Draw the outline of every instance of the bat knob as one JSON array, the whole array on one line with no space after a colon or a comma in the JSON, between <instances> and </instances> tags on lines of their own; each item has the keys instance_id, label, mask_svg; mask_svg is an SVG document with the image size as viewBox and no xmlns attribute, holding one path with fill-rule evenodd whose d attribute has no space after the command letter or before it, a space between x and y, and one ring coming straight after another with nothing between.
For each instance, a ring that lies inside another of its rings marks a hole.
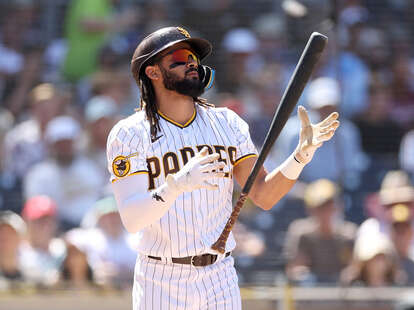
<instances>
[{"instance_id":1,"label":"bat knob","mask_svg":"<svg viewBox=\"0 0 414 310\"><path fill-rule=\"evenodd\" d=\"M224 254L225 250L225 243L224 241L219 239L220 240L218 240L210 247L214 250L220 253L220 254Z\"/></svg>"}]
</instances>

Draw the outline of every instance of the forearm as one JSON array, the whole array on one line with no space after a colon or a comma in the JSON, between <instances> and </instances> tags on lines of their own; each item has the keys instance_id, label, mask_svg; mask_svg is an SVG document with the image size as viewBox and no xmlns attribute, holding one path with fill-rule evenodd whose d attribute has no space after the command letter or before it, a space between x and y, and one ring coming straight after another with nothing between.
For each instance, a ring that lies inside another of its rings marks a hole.
<instances>
[{"instance_id":1,"label":"forearm","mask_svg":"<svg viewBox=\"0 0 414 310\"><path fill-rule=\"evenodd\" d=\"M249 193L249 196L257 206L265 210L271 209L282 197L286 195L295 183L304 166L305 165L296 161L293 156L289 156L286 161L269 173L263 168L261 168ZM239 184L243 187L253 167L256 160L255 158L250 158L245 160L237 166L235 167L234 172L235 177Z\"/></svg>"},{"instance_id":2,"label":"forearm","mask_svg":"<svg viewBox=\"0 0 414 310\"><path fill-rule=\"evenodd\" d=\"M280 170L280 166L269 173L262 175L257 179L252 188L250 196L254 203L264 210L268 210L272 208L276 203L288 193L295 183L297 179L288 179Z\"/></svg>"}]
</instances>

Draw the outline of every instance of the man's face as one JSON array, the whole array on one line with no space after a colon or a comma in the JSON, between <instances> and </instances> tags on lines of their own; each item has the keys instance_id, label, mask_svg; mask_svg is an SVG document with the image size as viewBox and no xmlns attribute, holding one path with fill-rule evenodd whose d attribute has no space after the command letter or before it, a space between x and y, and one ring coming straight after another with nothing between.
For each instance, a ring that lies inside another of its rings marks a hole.
<instances>
[{"instance_id":1,"label":"man's face","mask_svg":"<svg viewBox=\"0 0 414 310\"><path fill-rule=\"evenodd\" d=\"M198 97L204 92L204 88L200 80L198 70L198 58L187 44L180 44L162 53L161 59L158 64L162 74L164 87L169 90L175 91L181 94L193 97Z\"/></svg>"},{"instance_id":2,"label":"man's face","mask_svg":"<svg viewBox=\"0 0 414 310\"><path fill-rule=\"evenodd\" d=\"M74 141L70 139L62 139L52 144L52 149L54 153L55 158L59 164L64 165L69 165L72 161L74 158L75 154L74 145Z\"/></svg>"}]
</instances>

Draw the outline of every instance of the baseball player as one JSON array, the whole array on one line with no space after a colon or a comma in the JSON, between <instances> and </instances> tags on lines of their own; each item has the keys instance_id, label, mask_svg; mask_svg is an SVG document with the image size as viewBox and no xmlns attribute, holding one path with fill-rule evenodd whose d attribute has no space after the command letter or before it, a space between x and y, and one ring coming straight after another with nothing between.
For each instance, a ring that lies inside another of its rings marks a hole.
<instances>
[{"instance_id":1,"label":"baseball player","mask_svg":"<svg viewBox=\"0 0 414 310\"><path fill-rule=\"evenodd\" d=\"M146 36L135 50L131 63L131 71L141 91L141 109L114 126L108 138L107 155L113 190L124 226L131 233L138 233L140 238L135 272L133 292L133 309L241 309L241 301L233 259L231 252L235 246L234 237L230 235L224 254L217 254L211 248L223 229L232 211L233 177L241 186L245 182L254 164L257 152L250 138L248 125L232 111L225 108L216 108L200 96L211 84L214 77L214 71L200 62L211 53L211 44L204 39L192 38L186 30L180 27L166 27ZM268 210L290 190L305 165L311 160L316 149L332 137L339 123L335 112L318 124L311 124L304 108L299 106L298 111L302 124L298 146L292 155L279 167L269 173L261 170L250 193L250 198L261 208Z\"/></svg>"}]
</instances>

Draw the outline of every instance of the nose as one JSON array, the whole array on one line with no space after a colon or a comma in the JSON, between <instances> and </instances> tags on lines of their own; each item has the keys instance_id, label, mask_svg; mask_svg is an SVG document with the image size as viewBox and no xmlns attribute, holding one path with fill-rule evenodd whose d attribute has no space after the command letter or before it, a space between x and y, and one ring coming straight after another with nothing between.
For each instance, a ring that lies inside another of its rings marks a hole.
<instances>
[{"instance_id":1,"label":"nose","mask_svg":"<svg viewBox=\"0 0 414 310\"><path fill-rule=\"evenodd\" d=\"M191 56L189 56L187 61L186 66L191 68L192 67L196 67L198 64L196 59L195 59Z\"/></svg>"}]
</instances>

